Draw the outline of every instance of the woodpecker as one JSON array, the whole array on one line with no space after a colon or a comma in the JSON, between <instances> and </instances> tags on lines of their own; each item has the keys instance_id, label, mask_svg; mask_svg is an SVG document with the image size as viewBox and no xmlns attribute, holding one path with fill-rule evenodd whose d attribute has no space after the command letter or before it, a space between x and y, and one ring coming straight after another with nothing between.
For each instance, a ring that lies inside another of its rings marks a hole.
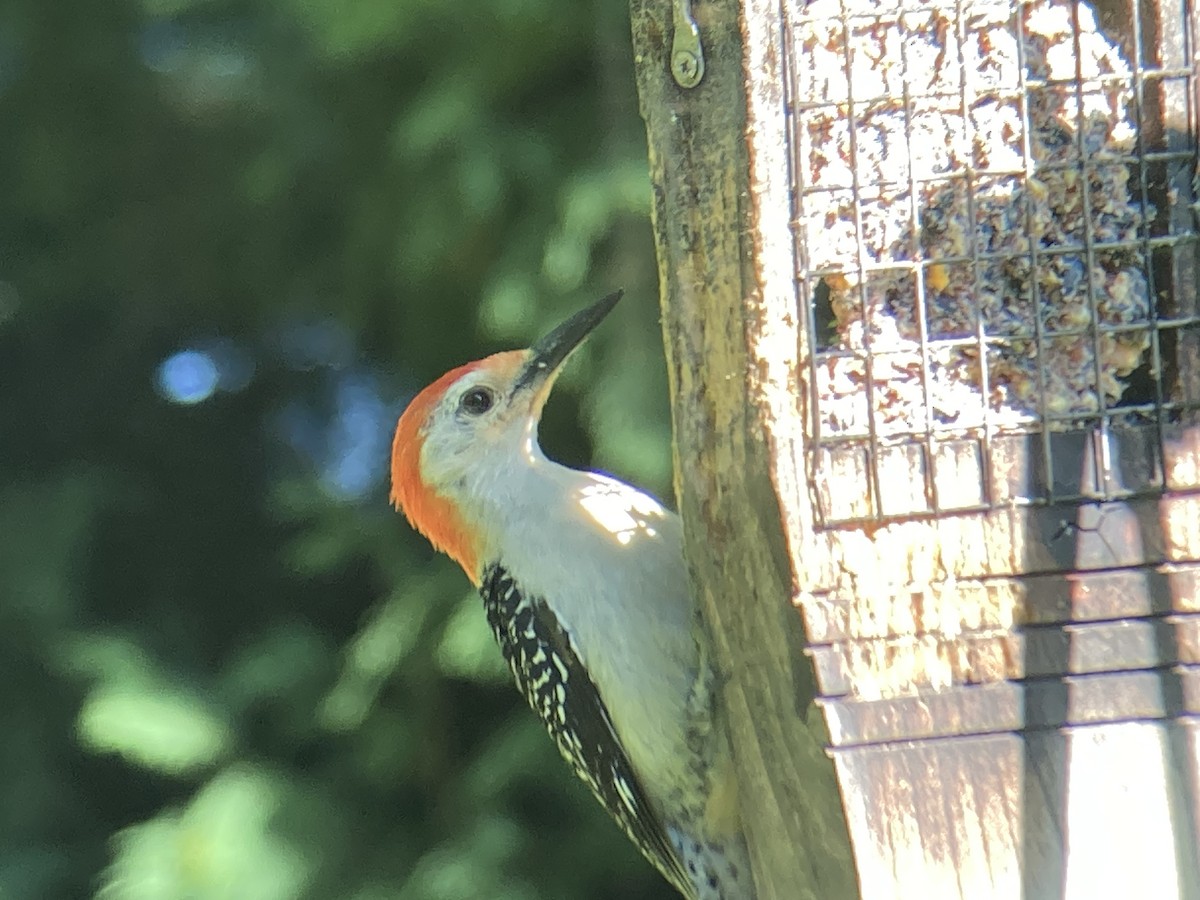
<instances>
[{"instance_id":1,"label":"woodpecker","mask_svg":"<svg viewBox=\"0 0 1200 900\"><path fill-rule=\"evenodd\" d=\"M618 303L619 291L572 316L526 351L502 352L451 370L415 396L399 420L392 448L392 502L435 547L455 560L480 591L487 620L521 691L568 763L648 860L687 900L753 900L755 895L738 805L728 734L709 640L688 587L679 518L645 493L604 474L570 469L546 458L536 437L541 413L557 375L572 352Z\"/></svg>"}]
</instances>

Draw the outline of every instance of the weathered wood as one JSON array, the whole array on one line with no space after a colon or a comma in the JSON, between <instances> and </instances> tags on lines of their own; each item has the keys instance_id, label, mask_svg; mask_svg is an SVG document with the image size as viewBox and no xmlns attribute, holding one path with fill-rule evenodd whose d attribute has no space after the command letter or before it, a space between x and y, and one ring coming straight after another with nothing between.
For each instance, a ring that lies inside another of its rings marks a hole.
<instances>
[{"instance_id":1,"label":"weathered wood","mask_svg":"<svg viewBox=\"0 0 1200 900\"><path fill-rule=\"evenodd\" d=\"M1186 413L1179 422L1099 431L1088 429L928 440L898 447L849 442L800 456L799 493L806 474L819 516L783 497L788 532L812 530L799 595L840 777L865 898L907 896L917 884L923 897L1070 898L1121 896L1200 897L1196 739L1200 673L1197 661L1200 541L1200 430ZM1194 315L1197 244L1193 239L1172 249L1173 296L1161 316ZM1182 403L1195 399L1194 326L1176 334L1180 353L1174 381L1165 388ZM813 422L805 368L815 352L808 330L800 329L799 408ZM1144 3L1163 13L1141 35L1153 44L1158 28L1181 28L1178 7ZM1182 88L1164 86L1162 110L1179 128ZM817 6L785 2L780 12L795 24ZM790 97L794 110L829 100L797 92ZM1175 134L1175 147L1194 147L1195 135ZM864 16L853 27L868 34L873 24ZM812 283L800 266L796 281L807 290ZM796 306L802 319L809 299L801 295ZM806 51L799 45L786 49L797 60ZM1073 501L1040 505L1048 495ZM826 34L850 38L833 23ZM866 60L860 75L878 74ZM823 12L835 24L836 4ZM1178 234L1194 227L1183 218Z\"/></svg>"},{"instance_id":2,"label":"weathered wood","mask_svg":"<svg viewBox=\"0 0 1200 900\"><path fill-rule=\"evenodd\" d=\"M817 341L811 293L819 278L806 270L805 229L843 222L860 197L832 215L806 209L789 115L830 100L806 95L786 72L806 48L792 42L805 16L822 20L829 51L874 28L870 13L841 19L838 4L744 2L695 4L708 62L703 82L691 92L675 86L666 63L671 20L669 0L633 0L640 93L650 139L657 238L674 409L677 485L696 585L714 629L735 721L745 807L764 897L841 896L807 874L812 855L788 868L787 855L818 848L843 862L842 830L818 800L838 802L820 777L815 697L826 719L863 897L981 898L1200 897L1200 431L1196 411L1196 295L1199 243L1187 204L1172 201L1172 235L1182 236L1155 265L1163 283L1158 315L1186 323L1153 339L1164 362L1160 393L1178 406L1158 421L1058 424L1039 429L930 434L909 443L862 440L815 446ZM1191 123L1182 79L1148 85L1146 97L1157 97L1162 135ZM1183 28L1177 4L1142 3L1144 40ZM1185 198L1195 159L1172 161L1171 185ZM908 103L901 69L891 61L888 103ZM801 636L775 602L789 591L805 628ZM1194 154L1195 135L1171 133L1170 146ZM1163 56L1162 65L1183 69L1194 61ZM914 22L935 5L911 4ZM858 52L865 73L881 60ZM1104 3L1110 19L1129 5Z\"/></svg>"},{"instance_id":3,"label":"weathered wood","mask_svg":"<svg viewBox=\"0 0 1200 900\"><path fill-rule=\"evenodd\" d=\"M1175 758L1174 744L1183 742L1186 765L1196 766L1196 726L1190 723L1130 722L1075 729L895 743L837 751L837 760L852 821L871 825L855 838L882 842L888 853L858 852L864 897L981 898L1056 900L1063 898L1154 898L1158 900L1193 900L1200 892L1194 873L1195 848L1177 839L1187 833L1186 778L1176 766L1149 766L1146 760ZM1116 818L1137 823L1137 828L1112 828ZM882 816L876 803L884 803L888 814Z\"/></svg>"},{"instance_id":4,"label":"weathered wood","mask_svg":"<svg viewBox=\"0 0 1200 900\"><path fill-rule=\"evenodd\" d=\"M738 2L719 0L696 5L707 72L696 89L680 89L669 71L672 13L670 0L632 0L633 30L642 111L647 127L655 198L654 213L675 436L676 487L694 585L715 638L719 669L729 677L724 692L733 723L741 803L761 900L837 900L857 896L851 852L832 765L824 750L827 737L814 700L813 672L802 652L801 622L789 603L794 591L777 501L770 479L757 379L748 357L747 334L761 328L767 311L761 300L756 264L761 257L746 236L778 231L774 239L789 242L785 211L780 227L761 216L779 217L780 206L750 202L743 67L760 63L743 59ZM748 47L778 47L778 35L746 43ZM776 101L771 111L781 136L783 110ZM786 165L777 157L768 168Z\"/></svg>"}]
</instances>

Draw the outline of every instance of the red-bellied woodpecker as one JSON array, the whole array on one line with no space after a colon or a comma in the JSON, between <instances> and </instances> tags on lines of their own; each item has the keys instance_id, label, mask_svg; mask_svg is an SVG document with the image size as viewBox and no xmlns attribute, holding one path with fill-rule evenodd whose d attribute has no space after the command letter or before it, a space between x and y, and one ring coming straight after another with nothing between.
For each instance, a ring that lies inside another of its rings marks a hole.
<instances>
[{"instance_id":1,"label":"red-bellied woodpecker","mask_svg":"<svg viewBox=\"0 0 1200 900\"><path fill-rule=\"evenodd\" d=\"M398 421L392 455L392 499L421 533L460 564L482 595L487 619L520 688L567 760L637 847L684 896L693 900L752 900L754 892L736 796L735 775L707 637L689 590L678 518L645 493L605 475L569 469L545 458L536 439L540 414L558 372L571 353L619 301L619 292L574 315L527 351L503 352L452 370L418 394Z\"/></svg>"}]
</instances>

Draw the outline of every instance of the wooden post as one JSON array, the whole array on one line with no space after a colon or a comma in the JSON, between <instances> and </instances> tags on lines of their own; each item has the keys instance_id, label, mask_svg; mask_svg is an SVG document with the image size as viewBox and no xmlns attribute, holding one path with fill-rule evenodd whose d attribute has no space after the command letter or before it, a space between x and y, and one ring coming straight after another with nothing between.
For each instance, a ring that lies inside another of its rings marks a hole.
<instances>
[{"instance_id":1,"label":"wooden post","mask_svg":"<svg viewBox=\"0 0 1200 900\"><path fill-rule=\"evenodd\" d=\"M720 656L717 667L730 677L724 691L735 729L743 819L749 837L760 900L843 900L857 895L848 838L832 765L825 752L826 734L815 700L811 662L803 656L802 626L791 604L794 587L764 431L768 410L758 397L760 379L779 376L755 371L748 343L773 312L763 298L756 270L755 236L769 231L758 224L758 213L779 217L780 206L757 205L751 201L739 4L733 0L699 4L694 11L703 43L705 75L696 89L681 88L670 74L674 11L669 1L633 0L633 30L642 110L647 124L655 198L654 213L675 434L676 487L693 578ZM787 243L786 213L776 237Z\"/></svg>"},{"instance_id":2,"label":"wooden post","mask_svg":"<svg viewBox=\"0 0 1200 900\"><path fill-rule=\"evenodd\" d=\"M913 433L829 443L820 380L838 366L818 310L821 290L862 306L857 378L867 396L892 389L871 345L866 283L879 276L905 286L870 314L924 322L937 294L965 278L978 299L998 288L977 225L993 158L948 171L942 198L962 196L969 219L955 258L940 259L919 205L935 195L928 177L895 162L912 144L878 160L901 180L867 195L858 125L822 163L855 174L842 190L814 191L802 148L821 140L871 108L827 96L841 77L884 91L876 109L916 117L923 104L982 133L1007 110L968 77L970 53L996 54L995 72L1010 64L954 3L901 2L902 14L850 0L712 0L691 6L705 60L698 85L682 87L670 59L685 0L633 0L634 42L655 194L654 212L676 438L676 485L694 580L726 673L746 820L761 897L971 898L1200 897L1200 395L1197 238L1190 175L1196 168L1197 77L1184 50L1196 44L1195 11L1156 0L1098 0L1094 19L1112 33L1111 69L1130 59L1128 102L1140 139L1107 151L1127 169L1144 211L1113 256L1097 223L1076 235L1100 282L1122 267L1154 288L1150 311L1125 326L1144 385L1142 406L1109 398L1087 415L1049 417L1045 383L1034 419L934 431L928 411ZM927 42L896 54L937 53L936 71L961 72L957 97L923 97L905 68L863 50L909 26ZM1063 342L1051 324L1004 344L978 319L973 360L1007 352L1047 367ZM1047 9L1039 29L1059 15L1077 31L1093 6L1037 1L985 9L996 35L1028 39L1020 10ZM1028 142L1009 178L1015 204L1034 204L1056 177ZM866 257L888 203L911 205L913 226L884 265ZM859 247L844 270L814 252L813 228L841 228L849 217ZM1015 52L1021 97L1008 135L1030 132L1030 108L1059 88L1030 85L1029 59ZM1089 288L1091 346L1098 348L1117 295L1104 286ZM1004 257L1051 271L1063 248L1042 242ZM796 72L817 51L843 61L804 80ZM981 409L999 389L1019 390L982 366ZM919 328L922 391L928 391L932 334ZM1090 160L1085 189L1106 197L1103 160ZM1028 288L1037 303L1052 303L1051 283ZM803 115L817 105L834 110L824 121ZM840 799L821 754L834 758ZM845 850L849 829L858 886Z\"/></svg>"}]
</instances>

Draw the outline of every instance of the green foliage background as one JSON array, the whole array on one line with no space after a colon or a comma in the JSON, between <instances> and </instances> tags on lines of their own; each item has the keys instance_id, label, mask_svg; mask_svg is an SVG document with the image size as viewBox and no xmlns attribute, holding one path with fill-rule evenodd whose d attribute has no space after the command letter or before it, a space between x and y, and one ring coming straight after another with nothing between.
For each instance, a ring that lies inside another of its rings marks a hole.
<instances>
[{"instance_id":1,"label":"green foliage background","mask_svg":"<svg viewBox=\"0 0 1200 900\"><path fill-rule=\"evenodd\" d=\"M394 418L414 391L449 367L498 349L524 345L576 308L621 285L628 297L562 378L542 432L549 454L574 464L592 463L663 494L669 490L667 411L648 213L650 196L624 3L550 0L7 0L0 9L0 899L166 900L664 898L671 894L572 779L509 683L466 578L413 534L387 504L386 460Z\"/></svg>"}]
</instances>

